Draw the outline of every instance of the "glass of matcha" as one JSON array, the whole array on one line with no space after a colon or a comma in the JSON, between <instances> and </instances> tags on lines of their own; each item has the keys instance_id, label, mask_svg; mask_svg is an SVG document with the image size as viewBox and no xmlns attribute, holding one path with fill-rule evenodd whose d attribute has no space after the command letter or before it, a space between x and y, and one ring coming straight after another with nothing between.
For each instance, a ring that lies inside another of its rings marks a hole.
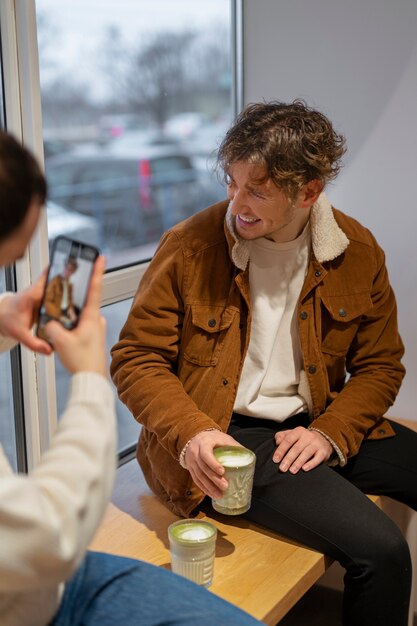
<instances>
[{"instance_id":1,"label":"glass of matcha","mask_svg":"<svg viewBox=\"0 0 417 626\"><path fill-rule=\"evenodd\" d=\"M187 578L200 585L207 587L212 583L214 568L215 547L217 535L217 530L215 526L209 522L196 519L184 519L175 522L170 525L168 529L170 548L172 571Z\"/></svg>"},{"instance_id":2,"label":"glass of matcha","mask_svg":"<svg viewBox=\"0 0 417 626\"><path fill-rule=\"evenodd\" d=\"M222 446L214 449L213 453L218 462L222 464L225 470L224 476L228 482L228 486L221 498L212 498L212 505L215 510L226 515L238 515L246 512L250 507L256 456L252 451L246 448L237 446Z\"/></svg>"}]
</instances>

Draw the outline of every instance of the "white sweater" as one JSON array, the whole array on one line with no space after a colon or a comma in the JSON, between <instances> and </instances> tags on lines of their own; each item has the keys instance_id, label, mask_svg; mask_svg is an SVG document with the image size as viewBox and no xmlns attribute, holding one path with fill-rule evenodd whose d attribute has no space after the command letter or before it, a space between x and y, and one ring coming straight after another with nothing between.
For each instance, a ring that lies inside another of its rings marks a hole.
<instances>
[{"instance_id":1,"label":"white sweater","mask_svg":"<svg viewBox=\"0 0 417 626\"><path fill-rule=\"evenodd\" d=\"M308 261L311 237L309 224L297 239L288 242L279 243L262 238L251 242L249 274L252 315L250 340L241 375L234 407L234 411L245 415L279 421L307 409L307 403L299 391L300 375L303 364L297 325L296 307L305 277Z\"/></svg>"},{"instance_id":2,"label":"white sweater","mask_svg":"<svg viewBox=\"0 0 417 626\"><path fill-rule=\"evenodd\" d=\"M28 476L14 474L0 445L0 626L47 626L58 609L63 589L63 582L69 578L79 565L101 519L112 490L116 456L116 424L113 392L109 382L102 376L89 372L73 375L67 408L61 418L49 449L35 469ZM0 351L11 348L12 342L3 336L0 340Z\"/></svg>"}]
</instances>

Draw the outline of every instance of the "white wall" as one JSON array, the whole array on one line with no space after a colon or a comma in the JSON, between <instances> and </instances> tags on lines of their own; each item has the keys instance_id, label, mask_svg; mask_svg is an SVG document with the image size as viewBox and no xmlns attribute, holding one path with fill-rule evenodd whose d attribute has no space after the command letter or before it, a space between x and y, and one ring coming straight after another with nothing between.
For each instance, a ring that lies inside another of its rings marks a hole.
<instances>
[{"instance_id":1,"label":"white wall","mask_svg":"<svg viewBox=\"0 0 417 626\"><path fill-rule=\"evenodd\" d=\"M301 97L328 115L337 129L347 136L348 148L344 170L326 192L335 206L358 219L372 230L385 251L392 284L397 295L401 333L406 346L407 375L397 400L390 413L404 418L417 420L415 408L417 373L417 199L417 3L413 0L305 0L244 0L244 103L273 99L288 101Z\"/></svg>"}]
</instances>

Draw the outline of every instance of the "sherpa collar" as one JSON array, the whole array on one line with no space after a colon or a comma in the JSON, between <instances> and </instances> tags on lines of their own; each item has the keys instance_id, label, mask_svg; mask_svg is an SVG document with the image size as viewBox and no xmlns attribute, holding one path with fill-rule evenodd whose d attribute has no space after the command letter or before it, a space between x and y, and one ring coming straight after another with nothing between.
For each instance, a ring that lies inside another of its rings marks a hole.
<instances>
[{"instance_id":1,"label":"sherpa collar","mask_svg":"<svg viewBox=\"0 0 417 626\"><path fill-rule=\"evenodd\" d=\"M343 231L338 225L334 216L331 205L324 192L319 197L311 209L310 219L312 239L312 246L314 254L318 262L322 263L334 259L344 252L349 244L349 240ZM232 248L232 260L239 269L245 270L249 260L250 246L250 242L242 239L238 236L234 228L233 219L229 209L226 214L226 224L229 231L235 242Z\"/></svg>"}]
</instances>

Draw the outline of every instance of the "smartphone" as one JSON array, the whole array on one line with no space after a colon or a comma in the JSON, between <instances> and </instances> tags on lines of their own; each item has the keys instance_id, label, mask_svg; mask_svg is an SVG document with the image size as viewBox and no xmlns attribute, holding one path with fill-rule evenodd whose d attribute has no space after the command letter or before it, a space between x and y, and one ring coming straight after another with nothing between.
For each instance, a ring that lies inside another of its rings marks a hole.
<instances>
[{"instance_id":1,"label":"smartphone","mask_svg":"<svg viewBox=\"0 0 417 626\"><path fill-rule=\"evenodd\" d=\"M36 332L37 336L47 341L45 330L46 323L51 320L58 320L65 328L70 330L76 327L85 304L94 265L100 251L94 246L62 236L58 236L53 243L49 268L43 295L39 310L37 328Z\"/></svg>"}]
</instances>

